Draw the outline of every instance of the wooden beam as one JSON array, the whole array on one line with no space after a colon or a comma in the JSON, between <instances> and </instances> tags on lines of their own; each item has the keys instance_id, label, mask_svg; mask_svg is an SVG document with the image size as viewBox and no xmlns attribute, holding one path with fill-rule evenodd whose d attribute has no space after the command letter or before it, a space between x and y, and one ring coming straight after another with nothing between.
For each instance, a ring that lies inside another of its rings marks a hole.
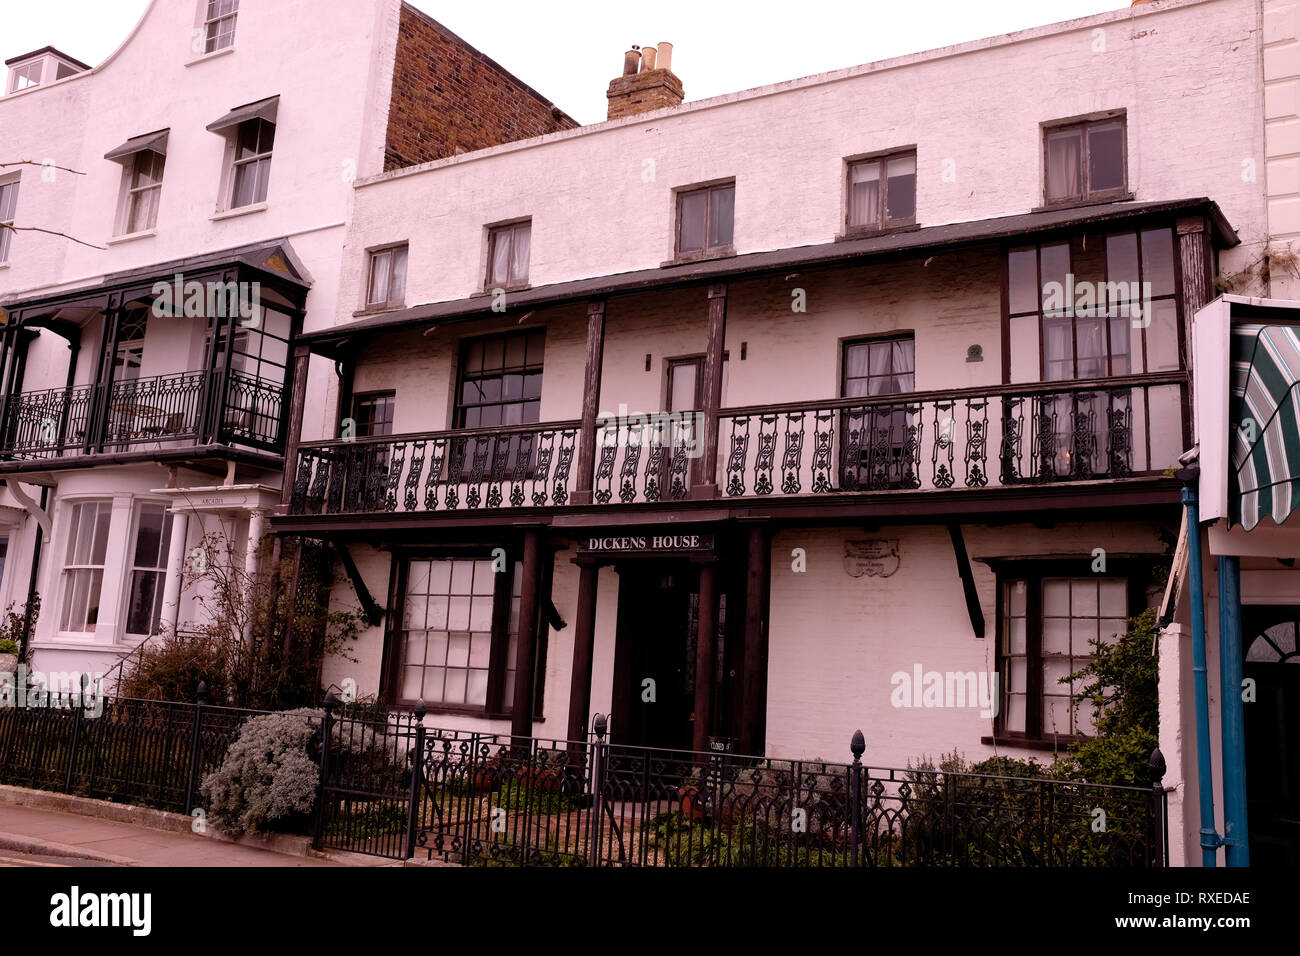
<instances>
[{"instance_id":1,"label":"wooden beam","mask_svg":"<svg viewBox=\"0 0 1300 956\"><path fill-rule=\"evenodd\" d=\"M969 617L975 637L981 639L985 638L986 628L983 613L974 579L972 566L965 543L961 525L951 521L947 526L964 592Z\"/></svg>"},{"instance_id":2,"label":"wooden beam","mask_svg":"<svg viewBox=\"0 0 1300 956\"><path fill-rule=\"evenodd\" d=\"M712 727L712 709L715 675L718 602L715 567L709 563L700 568L699 601L695 671L695 685L693 749L700 752L707 751L709 738Z\"/></svg>"},{"instance_id":3,"label":"wooden beam","mask_svg":"<svg viewBox=\"0 0 1300 956\"><path fill-rule=\"evenodd\" d=\"M515 685L513 690L512 735L517 738L531 737L532 733L534 675L539 614L540 554L540 532L534 528L524 531L521 593L515 668Z\"/></svg>"},{"instance_id":4,"label":"wooden beam","mask_svg":"<svg viewBox=\"0 0 1300 956\"><path fill-rule=\"evenodd\" d=\"M383 619L384 613L372 596L365 582L353 560L345 543L336 539L332 539L332 543L342 562L357 595L367 619L371 626L377 626Z\"/></svg>"},{"instance_id":5,"label":"wooden beam","mask_svg":"<svg viewBox=\"0 0 1300 956\"><path fill-rule=\"evenodd\" d=\"M605 299L588 302L588 317L582 414L578 442L575 486L570 499L573 505L591 504L596 451L596 422L598 414L602 374L606 308Z\"/></svg>"},{"instance_id":6,"label":"wooden beam","mask_svg":"<svg viewBox=\"0 0 1300 956\"><path fill-rule=\"evenodd\" d=\"M761 756L765 747L766 685L768 654L767 627L770 562L770 540L767 526L757 525L749 530L743 665L743 719L739 729L740 753Z\"/></svg>"},{"instance_id":7,"label":"wooden beam","mask_svg":"<svg viewBox=\"0 0 1300 956\"><path fill-rule=\"evenodd\" d=\"M579 571L578 601L575 625L573 657L567 731L567 739L571 741L584 741L588 730L594 651L594 634L596 615L599 568L593 565L583 565Z\"/></svg>"},{"instance_id":8,"label":"wooden beam","mask_svg":"<svg viewBox=\"0 0 1300 956\"><path fill-rule=\"evenodd\" d=\"M283 475L281 503L287 506L291 500L298 470L296 461L305 408L310 355L310 349L304 344L298 344L294 346L292 371L291 400L287 433Z\"/></svg>"},{"instance_id":9,"label":"wooden beam","mask_svg":"<svg viewBox=\"0 0 1300 956\"><path fill-rule=\"evenodd\" d=\"M704 435L699 437L702 443L702 457L696 470L698 481L693 483L691 497L697 499L717 498L717 459L719 443L719 410L721 406L723 365L727 306L727 285L715 284L708 287L707 341L703 372Z\"/></svg>"}]
</instances>

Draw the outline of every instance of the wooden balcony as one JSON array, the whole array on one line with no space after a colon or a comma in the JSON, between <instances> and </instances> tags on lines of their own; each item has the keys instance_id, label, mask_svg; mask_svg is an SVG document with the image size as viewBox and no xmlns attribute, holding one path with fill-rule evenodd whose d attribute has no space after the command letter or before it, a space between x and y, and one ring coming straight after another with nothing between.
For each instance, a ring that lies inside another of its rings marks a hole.
<instances>
[{"instance_id":1,"label":"wooden balcony","mask_svg":"<svg viewBox=\"0 0 1300 956\"><path fill-rule=\"evenodd\" d=\"M1179 372L1080 382L1019 385L722 409L717 416L717 460L700 458L708 417L664 413L597 422L591 474L576 469L583 437L580 420L300 444L289 511L290 515L418 514L657 505L706 498L736 501L909 494L1094 483L1162 475L1188 442L1187 374Z\"/></svg>"}]
</instances>

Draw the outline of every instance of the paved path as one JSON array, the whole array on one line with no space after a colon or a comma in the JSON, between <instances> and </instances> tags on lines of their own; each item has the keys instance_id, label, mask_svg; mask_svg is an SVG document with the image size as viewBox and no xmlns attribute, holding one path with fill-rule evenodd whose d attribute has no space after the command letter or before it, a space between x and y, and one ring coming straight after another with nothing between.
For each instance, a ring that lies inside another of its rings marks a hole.
<instances>
[{"instance_id":1,"label":"paved path","mask_svg":"<svg viewBox=\"0 0 1300 956\"><path fill-rule=\"evenodd\" d=\"M170 832L77 814L0 804L0 856L46 859L61 858L64 865L78 866L88 862L68 855L76 851L110 864L177 867L193 866L216 867L307 867L340 865L328 860L286 855L258 848L234 844L195 834ZM19 865L1 859L0 865Z\"/></svg>"}]
</instances>

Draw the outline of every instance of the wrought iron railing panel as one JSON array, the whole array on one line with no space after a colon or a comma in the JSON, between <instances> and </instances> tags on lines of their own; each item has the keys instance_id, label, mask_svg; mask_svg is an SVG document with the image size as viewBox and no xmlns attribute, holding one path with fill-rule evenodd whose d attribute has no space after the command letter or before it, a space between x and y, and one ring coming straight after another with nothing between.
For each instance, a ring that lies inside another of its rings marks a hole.
<instances>
[{"instance_id":1,"label":"wrought iron railing panel","mask_svg":"<svg viewBox=\"0 0 1300 956\"><path fill-rule=\"evenodd\" d=\"M0 454L17 459L48 459L104 450L117 452L174 443L201 443L211 439L215 429L219 429L218 442L282 451L286 392L282 384L239 373L230 374L228 389L220 388L221 376L199 370L117 381L108 389L87 386L20 393L11 398L6 409ZM223 410L215 427L209 420L218 404Z\"/></svg>"},{"instance_id":2,"label":"wrought iron railing panel","mask_svg":"<svg viewBox=\"0 0 1300 956\"><path fill-rule=\"evenodd\" d=\"M1158 473L1176 461L1185 425L1180 403L1185 385L1176 378L1106 384L1007 387L945 394L929 393L723 411L720 415L720 442L727 450L719 478L723 496L733 498L988 487L1125 478Z\"/></svg>"},{"instance_id":3,"label":"wrought iron railing panel","mask_svg":"<svg viewBox=\"0 0 1300 956\"><path fill-rule=\"evenodd\" d=\"M571 473L578 432L578 423L559 423L472 431L445 432L310 444L300 447L292 503L294 514L324 514L446 511L536 507L567 504L571 493Z\"/></svg>"}]
</instances>

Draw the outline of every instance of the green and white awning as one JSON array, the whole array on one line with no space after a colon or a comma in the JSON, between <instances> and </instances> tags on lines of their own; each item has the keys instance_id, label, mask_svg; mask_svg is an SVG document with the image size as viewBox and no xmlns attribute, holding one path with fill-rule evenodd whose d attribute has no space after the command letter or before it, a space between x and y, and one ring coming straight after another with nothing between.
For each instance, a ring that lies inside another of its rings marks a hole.
<instances>
[{"instance_id":1,"label":"green and white awning","mask_svg":"<svg viewBox=\"0 0 1300 956\"><path fill-rule=\"evenodd\" d=\"M1265 515L1280 525L1300 503L1300 409L1297 405L1297 392L1300 387L1300 327L1281 325L1240 324L1231 326L1231 368L1230 445L1232 466L1229 477L1229 521L1251 531Z\"/></svg>"}]
</instances>

